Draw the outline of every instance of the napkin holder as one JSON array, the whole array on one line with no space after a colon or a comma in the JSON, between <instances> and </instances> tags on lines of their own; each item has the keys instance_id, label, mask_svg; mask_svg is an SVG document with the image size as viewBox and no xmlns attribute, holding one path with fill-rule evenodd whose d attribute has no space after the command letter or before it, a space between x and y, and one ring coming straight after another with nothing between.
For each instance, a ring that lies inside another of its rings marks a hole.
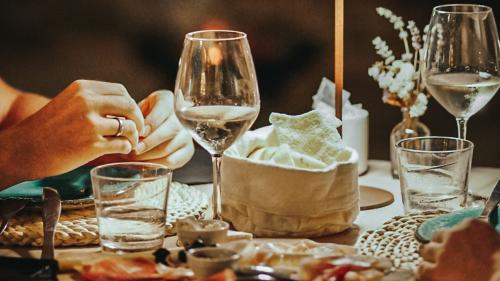
<instances>
[{"instance_id":1,"label":"napkin holder","mask_svg":"<svg viewBox=\"0 0 500 281\"><path fill-rule=\"evenodd\" d=\"M341 232L351 227L359 212L358 165L358 154L353 148L345 147L348 157L344 161L336 162L323 169L304 169L251 160L243 156L250 152L252 139L257 137L252 131L243 136L243 140L230 151L226 151L222 158L222 190L221 194L222 210L222 217L231 223L237 230L249 232L261 237L317 237ZM241 156L233 154L237 150Z\"/></svg>"}]
</instances>

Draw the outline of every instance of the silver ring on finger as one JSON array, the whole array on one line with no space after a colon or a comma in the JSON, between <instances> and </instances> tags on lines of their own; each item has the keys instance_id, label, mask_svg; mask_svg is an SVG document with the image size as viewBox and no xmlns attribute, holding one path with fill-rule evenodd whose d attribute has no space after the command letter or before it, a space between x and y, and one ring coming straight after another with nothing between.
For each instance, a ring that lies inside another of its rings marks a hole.
<instances>
[{"instance_id":1,"label":"silver ring on finger","mask_svg":"<svg viewBox=\"0 0 500 281\"><path fill-rule=\"evenodd\" d=\"M123 135L124 128L123 119L119 117L113 117L111 118L117 120L118 124L118 128L116 133L114 135L115 137L119 137Z\"/></svg>"}]
</instances>

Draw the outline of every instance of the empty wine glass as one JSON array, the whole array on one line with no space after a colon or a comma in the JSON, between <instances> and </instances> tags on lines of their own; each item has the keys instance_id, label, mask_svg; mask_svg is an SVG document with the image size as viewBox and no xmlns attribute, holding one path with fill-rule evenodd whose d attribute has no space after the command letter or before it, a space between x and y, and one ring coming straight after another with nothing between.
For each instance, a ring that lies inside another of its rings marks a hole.
<instances>
[{"instance_id":1,"label":"empty wine glass","mask_svg":"<svg viewBox=\"0 0 500 281\"><path fill-rule=\"evenodd\" d=\"M221 157L224 151L249 129L257 117L260 107L260 99L254 65L246 34L242 32L223 30L208 30L188 33L185 38L184 45L179 64L175 88L175 111L178 118L183 125L193 136L194 140L211 154L213 166L213 214L216 218L220 218L220 173Z\"/></svg>"},{"instance_id":2,"label":"empty wine glass","mask_svg":"<svg viewBox=\"0 0 500 281\"><path fill-rule=\"evenodd\" d=\"M498 33L493 13L491 8L483 5L460 4L436 6L433 10L426 41L425 52L423 59L422 78L430 93L447 111L456 117L458 129L458 138L466 139L467 120L481 109L493 98L500 86L500 55Z\"/></svg>"}]
</instances>

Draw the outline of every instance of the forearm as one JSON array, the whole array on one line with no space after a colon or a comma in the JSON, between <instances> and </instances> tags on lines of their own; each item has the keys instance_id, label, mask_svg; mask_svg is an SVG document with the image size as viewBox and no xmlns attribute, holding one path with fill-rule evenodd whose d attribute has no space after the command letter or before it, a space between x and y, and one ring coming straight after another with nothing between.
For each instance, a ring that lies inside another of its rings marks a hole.
<instances>
[{"instance_id":1,"label":"forearm","mask_svg":"<svg viewBox=\"0 0 500 281\"><path fill-rule=\"evenodd\" d=\"M19 93L13 102L7 114L3 120L0 120L0 130L2 130L13 126L19 123L23 120L30 116L46 105L51 99L35 94L29 93Z\"/></svg>"},{"instance_id":2,"label":"forearm","mask_svg":"<svg viewBox=\"0 0 500 281\"><path fill-rule=\"evenodd\" d=\"M1 149L0 154L0 190L4 189L27 179L23 179L20 177L22 169L26 170L30 169L30 163L25 163L15 160L17 159L16 155L24 152L19 151L19 147L15 138L12 133L14 128L10 128L12 129L0 130L0 145Z\"/></svg>"}]
</instances>

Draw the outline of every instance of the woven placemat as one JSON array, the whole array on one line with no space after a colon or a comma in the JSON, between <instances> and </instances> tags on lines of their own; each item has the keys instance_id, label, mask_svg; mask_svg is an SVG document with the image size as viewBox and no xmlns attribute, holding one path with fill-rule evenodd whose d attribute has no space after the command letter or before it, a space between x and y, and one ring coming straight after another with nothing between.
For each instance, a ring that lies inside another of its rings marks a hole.
<instances>
[{"instance_id":1,"label":"woven placemat","mask_svg":"<svg viewBox=\"0 0 500 281\"><path fill-rule=\"evenodd\" d=\"M441 210L436 210L402 216L397 216L384 223L380 228L364 232L356 243L355 247L360 254L390 258L393 262L394 269L403 269L416 270L422 261L422 259L419 254L420 243L415 239L415 231L420 224L434 216L447 213L447 211Z\"/></svg>"},{"instance_id":2,"label":"woven placemat","mask_svg":"<svg viewBox=\"0 0 500 281\"><path fill-rule=\"evenodd\" d=\"M97 221L93 207L84 209L63 211L56 227L55 237L54 246L72 246L95 245L99 244L99 238ZM209 203L208 196L197 189L184 184L176 183L172 183L169 195L166 234L171 235L175 234L175 228L174 226L176 219L188 216L194 216L198 218L203 218L207 216ZM11 219L7 228L0 236L0 244L5 245L37 246L42 246L43 240L43 225L40 213L31 211L23 211Z\"/></svg>"}]
</instances>

